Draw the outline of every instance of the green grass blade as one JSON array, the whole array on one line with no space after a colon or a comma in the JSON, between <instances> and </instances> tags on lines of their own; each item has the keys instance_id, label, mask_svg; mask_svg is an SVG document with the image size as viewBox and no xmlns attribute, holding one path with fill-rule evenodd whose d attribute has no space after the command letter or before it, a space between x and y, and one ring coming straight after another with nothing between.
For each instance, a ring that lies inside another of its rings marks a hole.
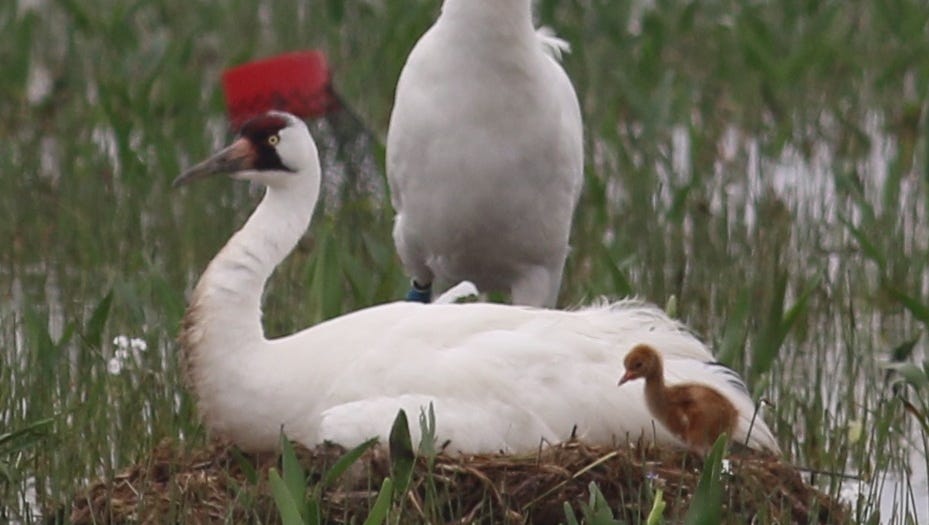
<instances>
[{"instance_id":1,"label":"green grass blade","mask_svg":"<svg viewBox=\"0 0 929 525\"><path fill-rule=\"evenodd\" d=\"M102 345L102 340L106 322L109 317L113 299L113 293L111 289L97 305L85 327L84 331L82 335L85 342L92 348L100 348Z\"/></svg>"},{"instance_id":2,"label":"green grass blade","mask_svg":"<svg viewBox=\"0 0 929 525\"><path fill-rule=\"evenodd\" d=\"M870 240L868 236L861 228L857 227L844 217L838 218L846 227L846 228L858 244L859 247L865 256L872 261L877 264L882 274L883 274L887 266L886 258L879 248Z\"/></svg>"},{"instance_id":3,"label":"green grass blade","mask_svg":"<svg viewBox=\"0 0 929 525\"><path fill-rule=\"evenodd\" d=\"M722 512L722 495L723 491L721 475L722 471L722 460L726 452L729 437L723 433L717 440L705 459L703 471L684 521L685 525L713 525L718 523Z\"/></svg>"},{"instance_id":4,"label":"green grass blade","mask_svg":"<svg viewBox=\"0 0 929 525\"><path fill-rule=\"evenodd\" d=\"M306 499L307 483L306 473L303 467L300 463L293 446L282 430L280 436L282 454L281 457L283 473L283 480L294 501L303 521L308 516L308 510L304 503Z\"/></svg>"},{"instance_id":5,"label":"green grass blade","mask_svg":"<svg viewBox=\"0 0 929 525\"><path fill-rule=\"evenodd\" d=\"M433 403L430 403L427 409L421 408L419 418L419 424L421 431L421 438L418 449L421 456L428 458L431 462L434 458L436 454L435 444L436 438L436 418Z\"/></svg>"},{"instance_id":6,"label":"green grass blade","mask_svg":"<svg viewBox=\"0 0 929 525\"><path fill-rule=\"evenodd\" d=\"M579 521L575 512L573 508L569 502L564 502L563 507L566 521L567 525L580 525Z\"/></svg>"},{"instance_id":7,"label":"green grass blade","mask_svg":"<svg viewBox=\"0 0 929 525\"><path fill-rule=\"evenodd\" d=\"M929 376L923 368L911 363L904 362L902 363L888 363L883 365L885 369L894 371L900 375L905 381L919 390L926 390L929 394Z\"/></svg>"},{"instance_id":8,"label":"green grass blade","mask_svg":"<svg viewBox=\"0 0 929 525\"><path fill-rule=\"evenodd\" d=\"M55 422L58 416L54 416L33 422L26 426L17 430L0 435L0 456L10 455L35 445L49 434L51 425Z\"/></svg>"},{"instance_id":9,"label":"green grass blade","mask_svg":"<svg viewBox=\"0 0 929 525\"><path fill-rule=\"evenodd\" d=\"M646 525L661 525L663 522L663 514L666 507L666 503L663 497L663 491L659 488L655 494L655 498L653 504L646 521Z\"/></svg>"},{"instance_id":10,"label":"green grass blade","mask_svg":"<svg viewBox=\"0 0 929 525\"><path fill-rule=\"evenodd\" d=\"M339 477L367 451L378 442L378 438L371 438L342 455L326 472L322 482L323 486L328 486Z\"/></svg>"},{"instance_id":11,"label":"green grass blade","mask_svg":"<svg viewBox=\"0 0 929 525\"><path fill-rule=\"evenodd\" d=\"M415 455L411 440L408 422L405 411L401 409L397 415L391 429L389 441L389 445L391 464L390 468L397 494L404 494L409 486L415 462Z\"/></svg>"},{"instance_id":12,"label":"green grass blade","mask_svg":"<svg viewBox=\"0 0 929 525\"><path fill-rule=\"evenodd\" d=\"M916 346L922 335L921 333L914 337L894 347L891 352L891 361L896 362L902 362L910 359Z\"/></svg>"},{"instance_id":13,"label":"green grass blade","mask_svg":"<svg viewBox=\"0 0 929 525\"><path fill-rule=\"evenodd\" d=\"M281 477L275 468L269 469L269 478L272 495L281 518L282 525L306 525L299 509L299 505L295 500L291 491L287 484Z\"/></svg>"},{"instance_id":14,"label":"green grass blade","mask_svg":"<svg viewBox=\"0 0 929 525\"><path fill-rule=\"evenodd\" d=\"M321 503L316 495L315 495L309 499L306 506L307 510L306 525L320 525L322 522L322 514Z\"/></svg>"},{"instance_id":15,"label":"green grass blade","mask_svg":"<svg viewBox=\"0 0 929 525\"><path fill-rule=\"evenodd\" d=\"M257 484L259 479L258 473L251 461L246 457L238 447L232 447L232 455L241 471L243 472L247 481L252 484Z\"/></svg>"},{"instance_id":16,"label":"green grass blade","mask_svg":"<svg viewBox=\"0 0 929 525\"><path fill-rule=\"evenodd\" d=\"M363 523L363 525L379 525L385 521L389 512L393 494L393 483L390 477L384 479L381 488L368 516Z\"/></svg>"},{"instance_id":17,"label":"green grass blade","mask_svg":"<svg viewBox=\"0 0 929 525\"><path fill-rule=\"evenodd\" d=\"M743 290L734 306L730 309L722 339L716 359L723 364L735 369L737 365L737 360L742 356L748 331L750 306L748 290Z\"/></svg>"},{"instance_id":18,"label":"green grass blade","mask_svg":"<svg viewBox=\"0 0 929 525\"><path fill-rule=\"evenodd\" d=\"M896 287L885 283L884 288L891 296L902 304L911 314L915 318L929 328L929 305L923 303Z\"/></svg>"},{"instance_id":19,"label":"green grass blade","mask_svg":"<svg viewBox=\"0 0 929 525\"><path fill-rule=\"evenodd\" d=\"M615 518L609 502L601 492L596 482L591 482L588 487L589 493L589 503L582 505L582 512L584 516L584 520L587 525L619 525L622 523Z\"/></svg>"},{"instance_id":20,"label":"green grass blade","mask_svg":"<svg viewBox=\"0 0 929 525\"><path fill-rule=\"evenodd\" d=\"M786 299L787 281L787 275L782 273L776 284L776 292L771 302L769 313L759 341L754 350L749 384L754 387L764 374L768 372L780 353L781 348L790 332L806 311L808 303L813 291L818 287L818 281L809 284L791 307L784 311L784 303Z\"/></svg>"}]
</instances>

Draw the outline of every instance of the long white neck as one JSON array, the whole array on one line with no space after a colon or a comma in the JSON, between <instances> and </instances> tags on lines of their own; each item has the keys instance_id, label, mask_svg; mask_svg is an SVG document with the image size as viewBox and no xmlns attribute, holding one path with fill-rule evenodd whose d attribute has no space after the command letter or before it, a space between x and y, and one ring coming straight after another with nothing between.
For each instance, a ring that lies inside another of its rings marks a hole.
<instances>
[{"instance_id":1,"label":"long white neck","mask_svg":"<svg viewBox=\"0 0 929 525\"><path fill-rule=\"evenodd\" d=\"M473 35L478 38L498 40L528 39L534 38L531 10L531 0L445 0L438 24L450 29Z\"/></svg>"},{"instance_id":2,"label":"long white neck","mask_svg":"<svg viewBox=\"0 0 929 525\"><path fill-rule=\"evenodd\" d=\"M292 250L309 224L319 192L319 177L300 173L283 175L288 178L284 184L268 187L264 197L244 226L233 236L211 262L195 288L182 327L181 344L187 369L189 383L202 399L209 387L208 377L219 374L228 366L240 362L243 358L260 351L267 345L261 321L261 298L265 283L275 268Z\"/></svg>"}]
</instances>

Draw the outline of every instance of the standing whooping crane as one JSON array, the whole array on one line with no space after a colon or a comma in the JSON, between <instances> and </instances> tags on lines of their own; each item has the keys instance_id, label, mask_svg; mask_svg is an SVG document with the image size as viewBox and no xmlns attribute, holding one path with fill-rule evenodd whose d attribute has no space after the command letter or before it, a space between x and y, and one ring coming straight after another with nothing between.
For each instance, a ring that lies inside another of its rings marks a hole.
<instances>
[{"instance_id":1,"label":"standing whooping crane","mask_svg":"<svg viewBox=\"0 0 929 525\"><path fill-rule=\"evenodd\" d=\"M508 292L514 304L554 307L560 286L573 215L581 191L583 175L582 123L578 100L570 80L556 59L568 44L532 27L531 0L445 0L436 23L421 37L410 54L399 78L387 138L387 175L396 214L394 240L403 265L414 281L408 298L428 302L434 279L443 285L472 280L480 290Z\"/></svg>"},{"instance_id":2,"label":"standing whooping crane","mask_svg":"<svg viewBox=\"0 0 929 525\"><path fill-rule=\"evenodd\" d=\"M266 186L265 196L248 220L211 262L195 287L183 322L181 344L189 382L206 426L216 435L230 439L248 451L275 449L281 428L291 438L309 447L328 440L349 447L375 436L385 440L399 408L413 414L434 403L438 439L450 453L517 452L535 451L543 440L553 444L575 436L590 443L609 444L642 438L675 444L676 438L652 421L641 388L616 388L616 375L628 350L640 342L661 350L669 382L686 381L710 384L735 404L740 416L734 438L753 448L777 451L778 446L733 371L712 363L712 354L690 333L654 307L632 302L594 305L574 312L485 303L424 305L412 302L397 302L356 311L278 339L266 340L261 323L261 299L266 279L293 248L309 224L319 194L320 168L315 144L304 123L288 113L270 112L245 123L239 137L228 147L179 176L175 186L219 172Z\"/></svg>"}]
</instances>

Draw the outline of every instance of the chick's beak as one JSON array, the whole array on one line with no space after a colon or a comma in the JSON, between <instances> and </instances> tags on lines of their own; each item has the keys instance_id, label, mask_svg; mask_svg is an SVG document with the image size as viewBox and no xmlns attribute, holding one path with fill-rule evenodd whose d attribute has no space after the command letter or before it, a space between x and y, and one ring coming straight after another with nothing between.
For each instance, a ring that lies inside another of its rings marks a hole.
<instances>
[{"instance_id":1,"label":"chick's beak","mask_svg":"<svg viewBox=\"0 0 929 525\"><path fill-rule=\"evenodd\" d=\"M176 188L192 181L204 178L211 175L223 173L232 173L252 168L255 154L251 144L246 138L238 138L232 144L216 153L207 159L187 169L173 181L172 186Z\"/></svg>"},{"instance_id":2,"label":"chick's beak","mask_svg":"<svg viewBox=\"0 0 929 525\"><path fill-rule=\"evenodd\" d=\"M620 386L629 381L635 378L631 371L626 371L625 373L620 379L616 385Z\"/></svg>"}]
</instances>

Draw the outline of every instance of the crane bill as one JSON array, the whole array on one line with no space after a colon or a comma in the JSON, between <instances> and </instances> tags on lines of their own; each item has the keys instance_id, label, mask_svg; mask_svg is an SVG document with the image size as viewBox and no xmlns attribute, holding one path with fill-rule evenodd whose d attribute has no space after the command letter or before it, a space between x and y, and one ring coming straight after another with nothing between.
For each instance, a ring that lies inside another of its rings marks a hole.
<instances>
[{"instance_id":1,"label":"crane bill","mask_svg":"<svg viewBox=\"0 0 929 525\"><path fill-rule=\"evenodd\" d=\"M246 138L238 138L232 144L216 153L207 159L187 169L173 181L172 186L176 188L198 179L221 173L231 173L251 169L255 154L251 144Z\"/></svg>"}]
</instances>

